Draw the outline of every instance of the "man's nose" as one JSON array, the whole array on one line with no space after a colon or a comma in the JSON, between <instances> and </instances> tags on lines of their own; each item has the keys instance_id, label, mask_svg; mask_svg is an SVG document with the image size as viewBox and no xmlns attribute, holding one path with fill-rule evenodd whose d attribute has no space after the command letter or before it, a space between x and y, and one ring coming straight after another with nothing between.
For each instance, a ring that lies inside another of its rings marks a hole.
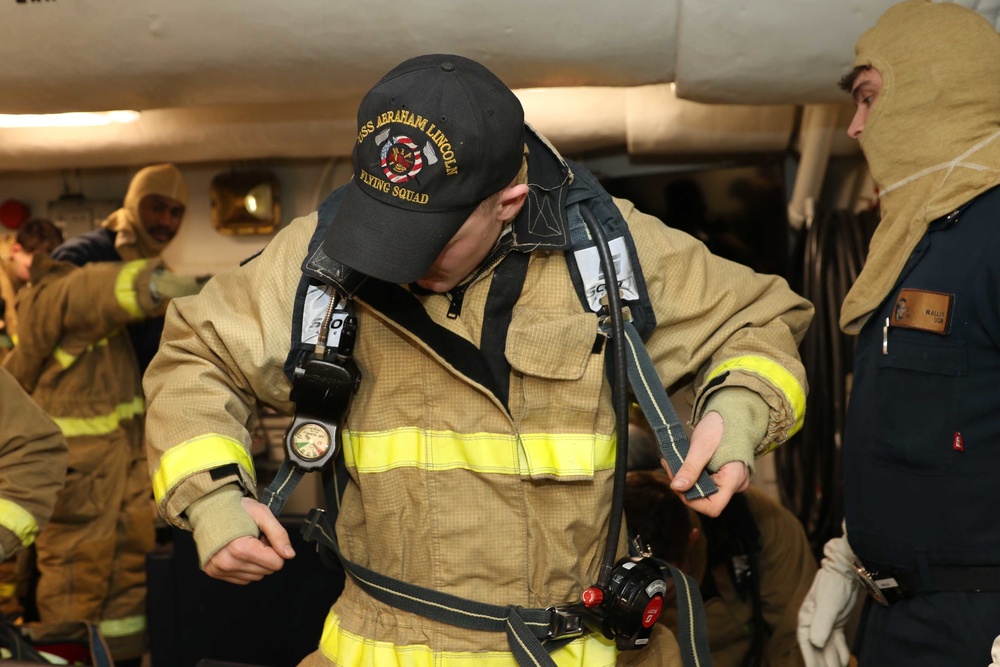
<instances>
[{"instance_id":1,"label":"man's nose","mask_svg":"<svg viewBox=\"0 0 1000 667\"><path fill-rule=\"evenodd\" d=\"M858 139L860 136L864 127L868 111L859 105L848 129L848 135L853 139Z\"/></svg>"}]
</instances>

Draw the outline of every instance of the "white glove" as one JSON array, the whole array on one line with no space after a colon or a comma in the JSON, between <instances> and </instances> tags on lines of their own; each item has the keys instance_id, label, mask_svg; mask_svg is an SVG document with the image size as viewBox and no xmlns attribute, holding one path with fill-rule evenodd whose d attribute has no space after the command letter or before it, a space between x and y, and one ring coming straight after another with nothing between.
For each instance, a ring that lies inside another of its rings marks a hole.
<instances>
[{"instance_id":1,"label":"white glove","mask_svg":"<svg viewBox=\"0 0 1000 667\"><path fill-rule=\"evenodd\" d=\"M988 667L1000 667L1000 635L995 640L993 644L991 653L992 661Z\"/></svg>"},{"instance_id":2,"label":"white glove","mask_svg":"<svg viewBox=\"0 0 1000 667\"><path fill-rule=\"evenodd\" d=\"M806 667L847 667L850 657L844 627L854 608L861 585L853 566L855 557L849 545L845 529L844 536L829 540L824 547L824 557L812 585L799 610L797 637Z\"/></svg>"}]
</instances>

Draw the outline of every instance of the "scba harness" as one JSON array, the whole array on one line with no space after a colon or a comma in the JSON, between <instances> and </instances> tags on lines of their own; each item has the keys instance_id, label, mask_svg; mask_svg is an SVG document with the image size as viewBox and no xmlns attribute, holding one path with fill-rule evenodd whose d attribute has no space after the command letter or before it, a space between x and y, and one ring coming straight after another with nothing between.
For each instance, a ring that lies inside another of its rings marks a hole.
<instances>
[{"instance_id":1,"label":"scba harness","mask_svg":"<svg viewBox=\"0 0 1000 667\"><path fill-rule=\"evenodd\" d=\"M686 665L711 665L698 585L676 568L643 554L615 560L623 506L624 481L627 453L627 391L630 384L672 469L678 469L688 449L686 436L644 347L643 338L652 332L655 320L631 235L616 205L586 170L577 168L563 202L569 238L564 250L570 275L584 308L599 314L599 340L612 340L607 356L609 377L615 390L619 443L608 541L598 583L584 590L579 603L535 609L487 604L456 597L381 575L348 560L338 546L334 526L347 475L345 466L335 464L340 424L361 379L351 355L358 325L351 312L352 300L369 279L325 257L320 247L327 225L343 198L344 189L332 193L321 207L318 226L311 240L295 305L292 346L284 367L292 382L292 398L298 410L285 436L286 460L262 499L277 516L304 471L323 470L328 513L316 508L310 512L302 533L307 540L317 542L325 564L345 569L367 594L385 604L432 619L468 629L505 632L512 652L519 665L555 665L548 653L589 631L614 639L619 651L645 647L661 610L667 587L664 573L669 573L677 592L680 627L687 630L680 647ZM704 471L688 497L704 497L717 489ZM620 289L609 294L604 289L605 275L615 275Z\"/></svg>"}]
</instances>

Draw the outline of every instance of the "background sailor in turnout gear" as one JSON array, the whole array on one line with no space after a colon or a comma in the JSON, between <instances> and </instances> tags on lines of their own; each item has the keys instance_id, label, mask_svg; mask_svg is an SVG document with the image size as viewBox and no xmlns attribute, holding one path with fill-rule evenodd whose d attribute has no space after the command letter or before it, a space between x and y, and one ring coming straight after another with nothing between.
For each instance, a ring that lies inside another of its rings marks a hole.
<instances>
[{"instance_id":1,"label":"background sailor in turnout gear","mask_svg":"<svg viewBox=\"0 0 1000 667\"><path fill-rule=\"evenodd\" d=\"M287 365L295 327L308 333L317 314L306 297L330 288L302 276L339 263L366 276L352 299L359 332L353 352L362 380L342 425L343 464L349 475L335 531L348 559L383 575L469 600L535 609L575 602L596 579L607 534L615 449L614 417L598 318L582 304L562 250L568 247L566 209L578 203L626 221L656 322L646 345L665 386L693 380L697 392L691 454L674 480L683 491L708 464L721 492L692 504L715 514L749 481L748 464L792 433L801 419L807 383L796 350L813 310L781 280L714 257L697 241L607 195L583 169L562 159L548 143L524 124L521 106L509 88L478 63L453 55L427 55L403 62L377 83L360 104L353 181L330 195L318 212L292 222L254 259L213 279L199 296L170 305L162 345L146 376L150 465L160 512L173 524L193 530L204 571L227 581L246 584L280 568L293 553L282 525L257 501L247 426L257 400L290 412ZM467 630L373 600L350 576L330 612L318 649L301 664L515 665L505 633ZM574 639L551 655L561 665L680 664L676 641L658 626L645 649L618 654L614 641L592 633Z\"/></svg>"},{"instance_id":2,"label":"background sailor in turnout gear","mask_svg":"<svg viewBox=\"0 0 1000 667\"><path fill-rule=\"evenodd\" d=\"M144 406L136 354L125 329L128 324L163 314L169 296L181 296L176 286L190 284L192 292L201 287L196 281L171 274L158 259L138 259L128 262L94 262L82 267L41 254L32 255L28 264L30 284L18 294L20 340L3 364L61 429L69 447L69 461L64 467L66 477L50 521L36 541L39 578L35 599L42 623L86 620L97 624L118 666L140 661L146 646L146 592L145 557L154 548L154 512L142 438Z\"/></svg>"},{"instance_id":3,"label":"background sailor in turnout gear","mask_svg":"<svg viewBox=\"0 0 1000 667\"><path fill-rule=\"evenodd\" d=\"M957 4L911 0L892 6L857 42L855 68L842 82L858 106L848 133L859 141L879 191L882 219L872 239L866 264L843 304L840 322L843 331L859 335L845 435L845 535L826 544L822 566L800 613L800 641L809 665L846 665L849 658L843 628L861 586L853 565L860 563L880 585L887 607L867 599L855 648L861 667L977 667L986 663L993 637L1000 631L1000 521L993 498L1000 453L1000 316L998 256L1000 227L1000 35L982 16Z\"/></svg>"},{"instance_id":4,"label":"background sailor in turnout gear","mask_svg":"<svg viewBox=\"0 0 1000 667\"><path fill-rule=\"evenodd\" d=\"M29 279L32 256L35 252L47 254L63 242L62 231L50 220L39 218L30 218L22 223L15 234L0 237L0 363L9 354L18 340L17 311L17 294ZM11 618L20 617L23 613L22 599L29 587L32 556L26 552L21 552L16 560L0 563L0 612ZM13 438L18 435L14 430L6 435Z\"/></svg>"},{"instance_id":5,"label":"background sailor in turnout gear","mask_svg":"<svg viewBox=\"0 0 1000 667\"><path fill-rule=\"evenodd\" d=\"M122 206L101 223L101 228L72 237L52 252L53 258L81 266L93 262L121 262L158 258L177 234L185 216L188 199L188 190L185 178L176 165L164 163L147 166L139 170L131 180ZM129 325L128 330L139 366L140 375L144 372L158 347L163 325L162 315L133 322ZM196 290L193 277L164 275L159 278L166 298Z\"/></svg>"},{"instance_id":6,"label":"background sailor in turnout gear","mask_svg":"<svg viewBox=\"0 0 1000 667\"><path fill-rule=\"evenodd\" d=\"M65 477L66 443L58 428L30 398L7 371L0 368L0 561L10 558L24 546L30 545L48 520Z\"/></svg>"},{"instance_id":7,"label":"background sailor in turnout gear","mask_svg":"<svg viewBox=\"0 0 1000 667\"><path fill-rule=\"evenodd\" d=\"M796 638L797 611L818 570L805 531L795 515L753 486L732 499L719 517L704 517L685 507L670 489L664 472L658 469L630 471L625 503L629 532L651 550L653 556L667 560L692 576L699 585L704 602L708 641L714 667L801 667L804 663ZM676 630L679 619L669 603L658 621Z\"/></svg>"}]
</instances>

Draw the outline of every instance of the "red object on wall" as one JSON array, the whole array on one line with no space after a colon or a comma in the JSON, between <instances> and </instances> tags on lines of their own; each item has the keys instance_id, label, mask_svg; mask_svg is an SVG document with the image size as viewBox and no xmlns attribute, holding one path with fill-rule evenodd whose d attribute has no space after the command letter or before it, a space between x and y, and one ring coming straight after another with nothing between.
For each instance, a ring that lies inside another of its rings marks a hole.
<instances>
[{"instance_id":1,"label":"red object on wall","mask_svg":"<svg viewBox=\"0 0 1000 667\"><path fill-rule=\"evenodd\" d=\"M14 199L8 199L0 203L0 224L9 229L14 230L19 229L22 223L30 217L30 209L25 203Z\"/></svg>"}]
</instances>

